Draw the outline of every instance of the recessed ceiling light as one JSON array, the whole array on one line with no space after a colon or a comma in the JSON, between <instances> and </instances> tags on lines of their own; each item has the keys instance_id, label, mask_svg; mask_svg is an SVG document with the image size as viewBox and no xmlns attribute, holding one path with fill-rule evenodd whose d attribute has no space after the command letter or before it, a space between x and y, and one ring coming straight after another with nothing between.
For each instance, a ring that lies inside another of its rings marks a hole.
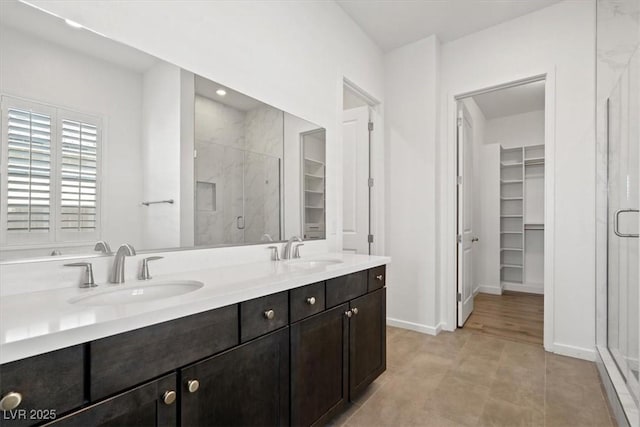
<instances>
[{"instance_id":1,"label":"recessed ceiling light","mask_svg":"<svg viewBox=\"0 0 640 427\"><path fill-rule=\"evenodd\" d=\"M83 25L80 24L74 21L69 19L65 19L65 23L71 27L76 29L80 29L84 28Z\"/></svg>"},{"instance_id":2,"label":"recessed ceiling light","mask_svg":"<svg viewBox=\"0 0 640 427\"><path fill-rule=\"evenodd\" d=\"M216 94L220 96L225 96L227 92L225 92L227 91L221 88L216 91Z\"/></svg>"}]
</instances>

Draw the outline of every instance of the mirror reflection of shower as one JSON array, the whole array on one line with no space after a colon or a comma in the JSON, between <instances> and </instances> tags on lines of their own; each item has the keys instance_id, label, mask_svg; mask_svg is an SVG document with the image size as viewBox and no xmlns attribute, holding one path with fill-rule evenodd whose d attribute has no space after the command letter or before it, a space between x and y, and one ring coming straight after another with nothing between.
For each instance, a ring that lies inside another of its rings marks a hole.
<instances>
[{"instance_id":1,"label":"mirror reflection of shower","mask_svg":"<svg viewBox=\"0 0 640 427\"><path fill-rule=\"evenodd\" d=\"M197 77L195 103L195 214L194 241L196 245L238 244L274 240L281 240L280 218L283 142L283 112L279 110L202 78Z\"/></svg>"}]
</instances>

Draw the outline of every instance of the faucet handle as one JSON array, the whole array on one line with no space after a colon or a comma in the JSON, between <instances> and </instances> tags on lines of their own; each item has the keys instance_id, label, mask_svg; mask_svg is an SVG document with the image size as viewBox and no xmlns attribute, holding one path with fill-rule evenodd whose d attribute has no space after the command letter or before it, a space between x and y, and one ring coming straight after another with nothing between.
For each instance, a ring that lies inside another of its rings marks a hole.
<instances>
[{"instance_id":1,"label":"faucet handle","mask_svg":"<svg viewBox=\"0 0 640 427\"><path fill-rule=\"evenodd\" d=\"M142 280L149 280L153 277L150 276L148 265L148 262L156 260L162 259L165 257L159 256L152 256L150 257L144 258L142 261L142 268L140 278Z\"/></svg>"},{"instance_id":2,"label":"faucet handle","mask_svg":"<svg viewBox=\"0 0 640 427\"><path fill-rule=\"evenodd\" d=\"M110 246L107 241L101 240L96 243L94 247L94 251L100 252L106 254L111 254L111 250Z\"/></svg>"},{"instance_id":3,"label":"faucet handle","mask_svg":"<svg viewBox=\"0 0 640 427\"><path fill-rule=\"evenodd\" d=\"M272 261L279 261L280 259L277 246L269 246L268 249L270 249L272 252L272 258L271 256Z\"/></svg>"},{"instance_id":4,"label":"faucet handle","mask_svg":"<svg viewBox=\"0 0 640 427\"><path fill-rule=\"evenodd\" d=\"M293 258L300 258L300 247L305 245L303 244L305 243L299 243L295 245L294 249Z\"/></svg>"},{"instance_id":5,"label":"faucet handle","mask_svg":"<svg viewBox=\"0 0 640 427\"><path fill-rule=\"evenodd\" d=\"M79 285L80 288L89 288L97 286L95 282L92 268L92 264L88 262L75 262L77 263L64 264L64 266L69 267L85 267L86 269L87 281Z\"/></svg>"}]
</instances>

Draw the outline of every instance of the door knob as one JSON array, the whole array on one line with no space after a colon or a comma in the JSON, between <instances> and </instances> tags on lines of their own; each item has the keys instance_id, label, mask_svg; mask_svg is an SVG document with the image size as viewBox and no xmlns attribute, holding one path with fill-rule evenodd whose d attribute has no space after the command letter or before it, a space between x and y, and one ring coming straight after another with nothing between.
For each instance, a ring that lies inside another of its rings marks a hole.
<instances>
[{"instance_id":1,"label":"door knob","mask_svg":"<svg viewBox=\"0 0 640 427\"><path fill-rule=\"evenodd\" d=\"M176 399L176 392L172 390L169 390L164 393L162 398L164 403L167 405L170 405L174 403Z\"/></svg>"},{"instance_id":2,"label":"door knob","mask_svg":"<svg viewBox=\"0 0 640 427\"><path fill-rule=\"evenodd\" d=\"M271 309L264 312L264 317L269 320L270 320L274 319L275 315L275 314L274 310Z\"/></svg>"},{"instance_id":3,"label":"door knob","mask_svg":"<svg viewBox=\"0 0 640 427\"><path fill-rule=\"evenodd\" d=\"M316 301L315 297L310 297L306 299L306 301L309 305L313 305L317 302Z\"/></svg>"},{"instance_id":4,"label":"door knob","mask_svg":"<svg viewBox=\"0 0 640 427\"><path fill-rule=\"evenodd\" d=\"M357 315L359 311L357 307L353 307L351 311L352 311L354 315Z\"/></svg>"},{"instance_id":5,"label":"door knob","mask_svg":"<svg viewBox=\"0 0 640 427\"><path fill-rule=\"evenodd\" d=\"M199 381L197 380L189 380L187 383L187 388L190 393L195 393L199 388Z\"/></svg>"},{"instance_id":6,"label":"door knob","mask_svg":"<svg viewBox=\"0 0 640 427\"><path fill-rule=\"evenodd\" d=\"M350 310L349 310L345 312L345 315L349 318L351 318L353 316L353 312Z\"/></svg>"}]
</instances>

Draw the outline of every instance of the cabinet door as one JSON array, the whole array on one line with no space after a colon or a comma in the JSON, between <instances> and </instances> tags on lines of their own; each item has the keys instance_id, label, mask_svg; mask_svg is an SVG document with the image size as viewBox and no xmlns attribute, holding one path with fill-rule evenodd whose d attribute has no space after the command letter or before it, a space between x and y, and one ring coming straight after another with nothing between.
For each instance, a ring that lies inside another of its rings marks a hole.
<instances>
[{"instance_id":1,"label":"cabinet door","mask_svg":"<svg viewBox=\"0 0 640 427\"><path fill-rule=\"evenodd\" d=\"M344 304L291 325L291 425L296 426L307 426L315 424L322 424L341 408L348 398L348 317L344 314L348 309L348 304Z\"/></svg>"},{"instance_id":2,"label":"cabinet door","mask_svg":"<svg viewBox=\"0 0 640 427\"><path fill-rule=\"evenodd\" d=\"M351 301L350 308L353 314L350 320L350 383L349 396L352 401L368 385L386 369L386 287Z\"/></svg>"},{"instance_id":3,"label":"cabinet door","mask_svg":"<svg viewBox=\"0 0 640 427\"><path fill-rule=\"evenodd\" d=\"M181 408L181 426L272 426L289 425L289 327L277 331L183 369L180 375L182 391Z\"/></svg>"},{"instance_id":4,"label":"cabinet door","mask_svg":"<svg viewBox=\"0 0 640 427\"><path fill-rule=\"evenodd\" d=\"M177 425L176 380L176 374L171 374L77 411L46 425L58 427L87 427L91 426L110 427L168 427Z\"/></svg>"}]
</instances>

